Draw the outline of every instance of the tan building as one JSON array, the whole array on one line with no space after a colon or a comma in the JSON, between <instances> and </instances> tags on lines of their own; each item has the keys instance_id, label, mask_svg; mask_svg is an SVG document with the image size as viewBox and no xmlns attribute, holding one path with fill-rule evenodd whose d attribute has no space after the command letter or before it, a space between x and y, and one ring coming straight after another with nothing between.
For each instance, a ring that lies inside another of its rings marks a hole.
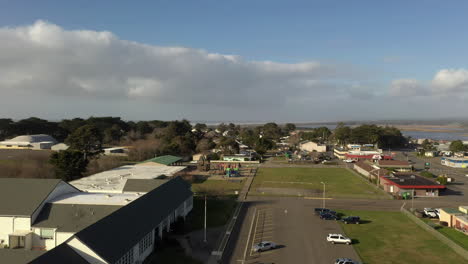
<instances>
[{"instance_id":1,"label":"tan building","mask_svg":"<svg viewBox=\"0 0 468 264\"><path fill-rule=\"evenodd\" d=\"M327 146L323 144L321 144L311 141L303 141L305 142L301 142L299 145L300 150L304 151L313 152L326 152L327 150Z\"/></svg>"}]
</instances>

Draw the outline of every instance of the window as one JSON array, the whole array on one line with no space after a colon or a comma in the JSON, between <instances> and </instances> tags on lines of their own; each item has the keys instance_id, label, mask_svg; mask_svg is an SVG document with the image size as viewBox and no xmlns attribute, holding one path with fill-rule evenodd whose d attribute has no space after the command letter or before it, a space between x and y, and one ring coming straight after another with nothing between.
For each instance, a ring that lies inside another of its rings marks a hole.
<instances>
[{"instance_id":1,"label":"window","mask_svg":"<svg viewBox=\"0 0 468 264\"><path fill-rule=\"evenodd\" d=\"M153 243L153 231L152 231L144 237L143 238L140 242L139 245L139 253L140 255L150 247Z\"/></svg>"},{"instance_id":2,"label":"window","mask_svg":"<svg viewBox=\"0 0 468 264\"><path fill-rule=\"evenodd\" d=\"M133 264L133 248L132 248L115 263L117 264Z\"/></svg>"},{"instance_id":3,"label":"window","mask_svg":"<svg viewBox=\"0 0 468 264\"><path fill-rule=\"evenodd\" d=\"M40 229L40 235L41 239L53 239L54 237L54 229Z\"/></svg>"}]
</instances>

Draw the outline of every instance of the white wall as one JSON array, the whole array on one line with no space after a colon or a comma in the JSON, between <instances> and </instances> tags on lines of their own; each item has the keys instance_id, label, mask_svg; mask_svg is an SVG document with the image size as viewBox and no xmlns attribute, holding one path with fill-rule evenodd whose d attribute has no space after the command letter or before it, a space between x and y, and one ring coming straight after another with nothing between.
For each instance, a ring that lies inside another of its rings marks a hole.
<instances>
[{"instance_id":1,"label":"white wall","mask_svg":"<svg viewBox=\"0 0 468 264\"><path fill-rule=\"evenodd\" d=\"M78 192L80 191L78 190L67 183L63 182L60 182L56 187L41 204L36 210L31 217L31 221L34 222L45 204L55 198L64 194Z\"/></svg>"},{"instance_id":2,"label":"white wall","mask_svg":"<svg viewBox=\"0 0 468 264\"><path fill-rule=\"evenodd\" d=\"M67 244L81 256L89 262L89 263L94 264L109 264L109 263L105 261L100 257L93 251L79 240L76 238L71 239Z\"/></svg>"},{"instance_id":3,"label":"white wall","mask_svg":"<svg viewBox=\"0 0 468 264\"><path fill-rule=\"evenodd\" d=\"M31 230L30 222L30 218L22 217L0 216L0 240L4 240L4 244L8 244L9 242L9 234L13 234L15 230Z\"/></svg>"}]
</instances>

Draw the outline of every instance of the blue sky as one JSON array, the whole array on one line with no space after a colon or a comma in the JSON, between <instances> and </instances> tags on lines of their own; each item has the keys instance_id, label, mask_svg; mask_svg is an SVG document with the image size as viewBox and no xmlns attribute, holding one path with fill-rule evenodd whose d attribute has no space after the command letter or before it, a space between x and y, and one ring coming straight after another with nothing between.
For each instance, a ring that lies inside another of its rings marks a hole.
<instances>
[{"instance_id":1,"label":"blue sky","mask_svg":"<svg viewBox=\"0 0 468 264\"><path fill-rule=\"evenodd\" d=\"M178 46L228 55L237 55L248 61L271 61L291 64L312 61L352 68L362 73L357 81L355 76L349 83L355 82L383 93L394 79L413 79L419 81L418 88L431 81L436 73L444 69L466 69L468 38L466 33L468 2L463 1L255 1L77 1L0 1L0 27L14 27L33 25L39 19L58 26L65 30L110 31L120 39L156 46Z\"/></svg>"}]
</instances>

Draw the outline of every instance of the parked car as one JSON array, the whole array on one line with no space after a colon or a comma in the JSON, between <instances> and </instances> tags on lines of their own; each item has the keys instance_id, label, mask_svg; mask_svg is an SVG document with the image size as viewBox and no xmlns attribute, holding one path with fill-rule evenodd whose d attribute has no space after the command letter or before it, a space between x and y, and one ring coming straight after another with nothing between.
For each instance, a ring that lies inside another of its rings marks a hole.
<instances>
[{"instance_id":1,"label":"parked car","mask_svg":"<svg viewBox=\"0 0 468 264\"><path fill-rule=\"evenodd\" d=\"M435 210L436 209L430 208L424 208L424 214L428 217L433 218L437 218L438 216Z\"/></svg>"},{"instance_id":2,"label":"parked car","mask_svg":"<svg viewBox=\"0 0 468 264\"><path fill-rule=\"evenodd\" d=\"M352 243L351 239L341 234L328 234L327 238L326 238L328 242L331 242L332 244L341 243L349 245Z\"/></svg>"},{"instance_id":3,"label":"parked car","mask_svg":"<svg viewBox=\"0 0 468 264\"><path fill-rule=\"evenodd\" d=\"M315 208L315 210L314 210L316 215L326 214L327 213L335 215L337 214L336 212L330 209L324 208Z\"/></svg>"},{"instance_id":4,"label":"parked car","mask_svg":"<svg viewBox=\"0 0 468 264\"><path fill-rule=\"evenodd\" d=\"M253 248L254 252L260 252L272 249L274 249L278 246L274 243L269 241L263 241L255 245L254 246Z\"/></svg>"},{"instance_id":5,"label":"parked car","mask_svg":"<svg viewBox=\"0 0 468 264\"><path fill-rule=\"evenodd\" d=\"M331 211L330 209L324 208L316 208L315 207L314 212L316 215L320 215L321 213L325 213Z\"/></svg>"},{"instance_id":6,"label":"parked car","mask_svg":"<svg viewBox=\"0 0 468 264\"><path fill-rule=\"evenodd\" d=\"M348 163L354 163L355 161L351 159L346 159L344 160L343 161L343 162Z\"/></svg>"},{"instance_id":7,"label":"parked car","mask_svg":"<svg viewBox=\"0 0 468 264\"><path fill-rule=\"evenodd\" d=\"M337 215L336 214L328 213L323 213L321 214L320 215L320 219L327 220L337 220L339 219Z\"/></svg>"},{"instance_id":8,"label":"parked car","mask_svg":"<svg viewBox=\"0 0 468 264\"><path fill-rule=\"evenodd\" d=\"M348 258L338 258L337 260L336 258L335 264L359 264L358 262Z\"/></svg>"},{"instance_id":9,"label":"parked car","mask_svg":"<svg viewBox=\"0 0 468 264\"><path fill-rule=\"evenodd\" d=\"M356 216L350 216L346 217L340 220L342 221L346 224L351 223L360 224L360 217Z\"/></svg>"}]
</instances>

